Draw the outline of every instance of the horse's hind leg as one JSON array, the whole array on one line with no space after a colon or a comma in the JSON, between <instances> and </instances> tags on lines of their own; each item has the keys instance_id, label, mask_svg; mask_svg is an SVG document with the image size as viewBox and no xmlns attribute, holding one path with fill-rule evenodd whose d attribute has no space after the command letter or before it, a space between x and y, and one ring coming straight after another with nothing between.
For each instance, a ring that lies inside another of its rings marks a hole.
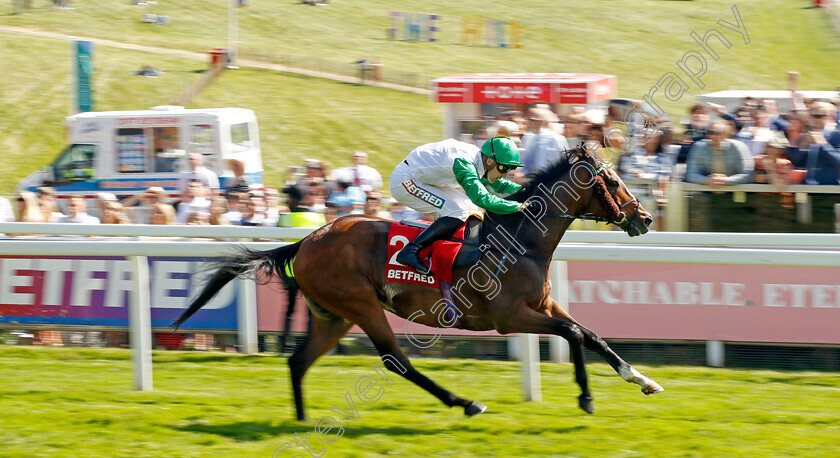
<instances>
[{"instance_id":1,"label":"horse's hind leg","mask_svg":"<svg viewBox=\"0 0 840 458\"><path fill-rule=\"evenodd\" d=\"M553 300L549 299L549 310L553 317L572 324L583 334L583 345L587 348L597 353L609 364L627 381L640 385L643 393L647 395L658 393L665 390L659 384L643 375L626 362L613 351L597 334L578 323Z\"/></svg>"},{"instance_id":2,"label":"horse's hind leg","mask_svg":"<svg viewBox=\"0 0 840 458\"><path fill-rule=\"evenodd\" d=\"M307 370L317 359L336 345L340 338L344 336L354 324L341 318L323 319L313 316L312 330L308 335L304 344L297 348L288 360L293 390L297 419L301 421L305 419L302 389L302 380Z\"/></svg>"},{"instance_id":3,"label":"horse's hind leg","mask_svg":"<svg viewBox=\"0 0 840 458\"><path fill-rule=\"evenodd\" d=\"M357 323L371 339L381 356L383 363L388 369L401 375L438 398L449 407L457 406L464 407L466 415L471 416L484 412L487 408L482 403L461 398L441 387L415 369L397 343L395 336L381 309L377 313L362 320Z\"/></svg>"}]
</instances>

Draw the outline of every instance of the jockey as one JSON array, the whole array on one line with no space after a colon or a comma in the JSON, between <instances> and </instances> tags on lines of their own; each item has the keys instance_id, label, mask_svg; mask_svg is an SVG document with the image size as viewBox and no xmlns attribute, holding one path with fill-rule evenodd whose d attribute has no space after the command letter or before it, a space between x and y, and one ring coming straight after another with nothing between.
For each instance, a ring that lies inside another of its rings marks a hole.
<instances>
[{"instance_id":1,"label":"jockey","mask_svg":"<svg viewBox=\"0 0 840 458\"><path fill-rule=\"evenodd\" d=\"M418 256L418 251L436 241L451 236L468 218L470 214L479 213L478 207L500 214L514 213L523 209L525 204L498 197L487 190L486 185L499 194L510 194L519 190L521 186L503 178L510 171L521 166L518 149L509 137L498 136L485 142L481 148L453 139L423 145L415 149L393 171L389 180L389 187L393 197L403 204L420 212L437 216L435 221L400 251L396 259L401 264L412 267L422 274L428 274L430 270Z\"/></svg>"}]
</instances>

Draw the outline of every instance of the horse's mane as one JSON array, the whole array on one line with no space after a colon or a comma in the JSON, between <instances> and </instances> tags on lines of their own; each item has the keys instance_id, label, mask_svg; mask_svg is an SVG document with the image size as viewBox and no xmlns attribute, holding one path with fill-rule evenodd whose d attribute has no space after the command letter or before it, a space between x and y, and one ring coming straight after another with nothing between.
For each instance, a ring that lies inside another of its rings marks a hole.
<instances>
[{"instance_id":1,"label":"horse's mane","mask_svg":"<svg viewBox=\"0 0 840 458\"><path fill-rule=\"evenodd\" d=\"M576 147L561 154L560 158L556 162L552 163L540 170L529 175L528 184L515 193L505 199L521 202L534 195L540 184L550 189L554 182L568 172L576 162L572 162L572 158L579 157L584 151L581 145L576 146Z\"/></svg>"}]
</instances>

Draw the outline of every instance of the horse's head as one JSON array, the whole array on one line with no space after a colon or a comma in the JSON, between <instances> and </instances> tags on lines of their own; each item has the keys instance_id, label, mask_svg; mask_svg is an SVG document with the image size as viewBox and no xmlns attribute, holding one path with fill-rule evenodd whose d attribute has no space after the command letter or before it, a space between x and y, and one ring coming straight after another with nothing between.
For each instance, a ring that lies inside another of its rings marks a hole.
<instances>
[{"instance_id":1,"label":"horse's head","mask_svg":"<svg viewBox=\"0 0 840 458\"><path fill-rule=\"evenodd\" d=\"M584 147L578 147L571 151L571 160L585 167L573 167L573 174L578 174L577 180L586 184L589 195L583 197L588 200L582 216L594 216L601 220L615 224L632 237L647 233L649 225L653 222L652 217L642 206L629 190L616 172ZM585 168L585 171L574 171L575 168L580 169Z\"/></svg>"}]
</instances>

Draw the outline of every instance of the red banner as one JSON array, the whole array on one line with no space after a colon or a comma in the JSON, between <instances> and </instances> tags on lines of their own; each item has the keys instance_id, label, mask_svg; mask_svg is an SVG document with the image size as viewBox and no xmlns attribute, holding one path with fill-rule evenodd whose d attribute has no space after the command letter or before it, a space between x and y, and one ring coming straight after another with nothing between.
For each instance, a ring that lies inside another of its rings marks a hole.
<instances>
[{"instance_id":1,"label":"red banner","mask_svg":"<svg viewBox=\"0 0 840 458\"><path fill-rule=\"evenodd\" d=\"M472 85L468 83L462 83L458 82L454 83L448 83L442 82L435 85L435 101L449 103L467 103L472 101Z\"/></svg>"},{"instance_id":2,"label":"red banner","mask_svg":"<svg viewBox=\"0 0 840 458\"><path fill-rule=\"evenodd\" d=\"M529 103L544 102L548 104L550 96L550 85L547 83L532 83L524 82L522 83L473 83L473 102L480 103Z\"/></svg>"},{"instance_id":3,"label":"red banner","mask_svg":"<svg viewBox=\"0 0 840 458\"><path fill-rule=\"evenodd\" d=\"M552 98L554 103L586 104L588 99L588 83L565 83L563 84L558 84L553 86L553 96Z\"/></svg>"},{"instance_id":4,"label":"red banner","mask_svg":"<svg viewBox=\"0 0 840 458\"><path fill-rule=\"evenodd\" d=\"M434 101L448 103L534 103L538 102L553 103L586 104L606 100L616 95L616 77L612 75L580 73L570 74L540 73L524 73L522 74L462 74L439 79L432 82Z\"/></svg>"}]
</instances>

